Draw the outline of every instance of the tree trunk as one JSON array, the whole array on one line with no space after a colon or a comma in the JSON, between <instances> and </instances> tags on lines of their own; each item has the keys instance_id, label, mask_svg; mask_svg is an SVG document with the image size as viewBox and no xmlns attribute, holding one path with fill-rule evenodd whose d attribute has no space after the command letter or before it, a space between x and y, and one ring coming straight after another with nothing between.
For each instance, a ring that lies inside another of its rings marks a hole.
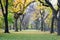
<instances>
[{"instance_id":1,"label":"tree trunk","mask_svg":"<svg viewBox=\"0 0 60 40\"><path fill-rule=\"evenodd\" d=\"M41 31L43 31L43 21L44 23L43 19L43 15L42 14L41 21Z\"/></svg>"},{"instance_id":2,"label":"tree trunk","mask_svg":"<svg viewBox=\"0 0 60 40\"><path fill-rule=\"evenodd\" d=\"M15 24L14 22L13 25L13 31L15 28L15 26L14 28Z\"/></svg>"},{"instance_id":3,"label":"tree trunk","mask_svg":"<svg viewBox=\"0 0 60 40\"><path fill-rule=\"evenodd\" d=\"M57 34L60 35L60 8L59 10L59 15L57 25Z\"/></svg>"},{"instance_id":4,"label":"tree trunk","mask_svg":"<svg viewBox=\"0 0 60 40\"><path fill-rule=\"evenodd\" d=\"M5 26L5 33L9 33L8 24L8 19L7 15L4 16Z\"/></svg>"},{"instance_id":5,"label":"tree trunk","mask_svg":"<svg viewBox=\"0 0 60 40\"><path fill-rule=\"evenodd\" d=\"M36 31L38 28L38 24L36 19Z\"/></svg>"},{"instance_id":6,"label":"tree trunk","mask_svg":"<svg viewBox=\"0 0 60 40\"><path fill-rule=\"evenodd\" d=\"M11 31L12 28L11 25L9 26Z\"/></svg>"},{"instance_id":7,"label":"tree trunk","mask_svg":"<svg viewBox=\"0 0 60 40\"><path fill-rule=\"evenodd\" d=\"M50 33L54 33L54 26L53 28L54 24L54 17L52 17L51 28Z\"/></svg>"},{"instance_id":8,"label":"tree trunk","mask_svg":"<svg viewBox=\"0 0 60 40\"><path fill-rule=\"evenodd\" d=\"M21 23L20 26L20 32L22 30L21 27Z\"/></svg>"},{"instance_id":9,"label":"tree trunk","mask_svg":"<svg viewBox=\"0 0 60 40\"><path fill-rule=\"evenodd\" d=\"M5 33L9 33L8 24L8 0L6 0L5 11L4 13L4 8L2 2L2 0L0 0L1 7L3 16L4 16L5 28ZM6 12L6 13L5 14L5 12Z\"/></svg>"},{"instance_id":10,"label":"tree trunk","mask_svg":"<svg viewBox=\"0 0 60 40\"><path fill-rule=\"evenodd\" d=\"M17 21L17 19L15 19L15 31L18 32Z\"/></svg>"},{"instance_id":11,"label":"tree trunk","mask_svg":"<svg viewBox=\"0 0 60 40\"><path fill-rule=\"evenodd\" d=\"M54 33L54 22L55 20L53 19L57 19L57 11L53 9L51 10L53 10L53 14L51 15L53 15L51 25L51 29L50 33Z\"/></svg>"},{"instance_id":12,"label":"tree trunk","mask_svg":"<svg viewBox=\"0 0 60 40\"><path fill-rule=\"evenodd\" d=\"M22 31L22 22L24 18L25 15L20 15L20 31ZM23 14L23 13L22 12L22 14Z\"/></svg>"},{"instance_id":13,"label":"tree trunk","mask_svg":"<svg viewBox=\"0 0 60 40\"><path fill-rule=\"evenodd\" d=\"M22 25L21 16L20 18L20 32L22 30L21 27L22 26L21 23Z\"/></svg>"},{"instance_id":14,"label":"tree trunk","mask_svg":"<svg viewBox=\"0 0 60 40\"><path fill-rule=\"evenodd\" d=\"M20 31L22 31L21 26L22 28L22 15L20 15Z\"/></svg>"},{"instance_id":15,"label":"tree trunk","mask_svg":"<svg viewBox=\"0 0 60 40\"><path fill-rule=\"evenodd\" d=\"M57 34L60 35L60 21L58 21L57 26Z\"/></svg>"},{"instance_id":16,"label":"tree trunk","mask_svg":"<svg viewBox=\"0 0 60 40\"><path fill-rule=\"evenodd\" d=\"M39 30L40 21L38 17L36 20L36 24L35 22L36 26L36 30Z\"/></svg>"},{"instance_id":17,"label":"tree trunk","mask_svg":"<svg viewBox=\"0 0 60 40\"><path fill-rule=\"evenodd\" d=\"M43 12L41 12L41 31L43 31L44 30L44 13L45 11L43 10ZM42 10L41 10L42 11Z\"/></svg>"}]
</instances>

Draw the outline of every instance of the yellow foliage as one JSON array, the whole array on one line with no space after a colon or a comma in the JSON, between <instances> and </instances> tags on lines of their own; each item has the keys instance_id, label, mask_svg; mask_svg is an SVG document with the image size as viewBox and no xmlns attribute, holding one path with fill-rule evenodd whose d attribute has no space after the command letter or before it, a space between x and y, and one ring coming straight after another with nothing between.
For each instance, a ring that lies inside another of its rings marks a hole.
<instances>
[{"instance_id":1,"label":"yellow foliage","mask_svg":"<svg viewBox=\"0 0 60 40\"><path fill-rule=\"evenodd\" d=\"M35 20L40 17L40 13L36 13L38 12L36 10L31 16L31 20Z\"/></svg>"},{"instance_id":2,"label":"yellow foliage","mask_svg":"<svg viewBox=\"0 0 60 40\"><path fill-rule=\"evenodd\" d=\"M0 8L0 16L2 16L2 12Z\"/></svg>"},{"instance_id":3,"label":"yellow foliage","mask_svg":"<svg viewBox=\"0 0 60 40\"><path fill-rule=\"evenodd\" d=\"M32 1L34 0L16 0L13 2L14 8L13 6L13 11L16 12L21 11L19 12L24 12L24 8Z\"/></svg>"},{"instance_id":4,"label":"yellow foliage","mask_svg":"<svg viewBox=\"0 0 60 40\"><path fill-rule=\"evenodd\" d=\"M48 9L50 10L49 15L45 21L49 26L51 23L52 15L52 11L49 7Z\"/></svg>"}]
</instances>

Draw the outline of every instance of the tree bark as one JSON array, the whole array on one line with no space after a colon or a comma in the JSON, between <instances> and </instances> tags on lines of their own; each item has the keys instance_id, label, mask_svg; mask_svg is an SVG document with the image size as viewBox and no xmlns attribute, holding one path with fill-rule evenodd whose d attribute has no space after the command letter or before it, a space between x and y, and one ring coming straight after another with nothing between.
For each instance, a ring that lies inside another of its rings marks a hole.
<instances>
[{"instance_id":1,"label":"tree bark","mask_svg":"<svg viewBox=\"0 0 60 40\"><path fill-rule=\"evenodd\" d=\"M15 21L13 24L13 30L16 28L14 27L15 25Z\"/></svg>"},{"instance_id":2,"label":"tree bark","mask_svg":"<svg viewBox=\"0 0 60 40\"><path fill-rule=\"evenodd\" d=\"M57 28L57 34L60 35L60 21L58 21L57 25L58 23Z\"/></svg>"},{"instance_id":3,"label":"tree bark","mask_svg":"<svg viewBox=\"0 0 60 40\"><path fill-rule=\"evenodd\" d=\"M9 33L8 24L8 19L7 14L5 17L4 15L5 27L5 33Z\"/></svg>"},{"instance_id":4,"label":"tree bark","mask_svg":"<svg viewBox=\"0 0 60 40\"><path fill-rule=\"evenodd\" d=\"M8 0L6 0L6 4L5 8L6 14L4 14L5 26L5 33L9 33L8 24Z\"/></svg>"},{"instance_id":5,"label":"tree bark","mask_svg":"<svg viewBox=\"0 0 60 40\"><path fill-rule=\"evenodd\" d=\"M60 8L59 10L59 15L57 19L58 19L57 24L57 34L60 35Z\"/></svg>"},{"instance_id":6,"label":"tree bark","mask_svg":"<svg viewBox=\"0 0 60 40\"><path fill-rule=\"evenodd\" d=\"M53 15L51 24L51 28L50 33L54 33L54 22L55 20L53 19L57 19L57 11L54 9L52 9L53 13L52 15Z\"/></svg>"},{"instance_id":7,"label":"tree bark","mask_svg":"<svg viewBox=\"0 0 60 40\"><path fill-rule=\"evenodd\" d=\"M54 33L54 26L53 28L54 24L54 17L52 17L51 28L50 33Z\"/></svg>"},{"instance_id":8,"label":"tree bark","mask_svg":"<svg viewBox=\"0 0 60 40\"><path fill-rule=\"evenodd\" d=\"M20 31L22 31L21 26L22 28L22 15L20 15Z\"/></svg>"},{"instance_id":9,"label":"tree bark","mask_svg":"<svg viewBox=\"0 0 60 40\"><path fill-rule=\"evenodd\" d=\"M17 19L15 19L15 31L18 32L17 21Z\"/></svg>"},{"instance_id":10,"label":"tree bark","mask_svg":"<svg viewBox=\"0 0 60 40\"><path fill-rule=\"evenodd\" d=\"M44 9L43 12L41 14L41 31L44 31ZM42 10L41 9L41 11L42 11Z\"/></svg>"},{"instance_id":11,"label":"tree bark","mask_svg":"<svg viewBox=\"0 0 60 40\"><path fill-rule=\"evenodd\" d=\"M43 31L43 18L41 18L41 31Z\"/></svg>"},{"instance_id":12,"label":"tree bark","mask_svg":"<svg viewBox=\"0 0 60 40\"><path fill-rule=\"evenodd\" d=\"M21 23L22 25L22 20L20 16L20 31L22 30L21 27L22 27Z\"/></svg>"}]
</instances>

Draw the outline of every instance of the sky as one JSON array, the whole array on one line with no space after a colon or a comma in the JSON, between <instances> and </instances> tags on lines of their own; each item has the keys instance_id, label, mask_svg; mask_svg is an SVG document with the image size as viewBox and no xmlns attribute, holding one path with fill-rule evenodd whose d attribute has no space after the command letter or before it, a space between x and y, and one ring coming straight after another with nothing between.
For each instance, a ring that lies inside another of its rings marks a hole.
<instances>
[{"instance_id":1,"label":"sky","mask_svg":"<svg viewBox=\"0 0 60 40\"><path fill-rule=\"evenodd\" d=\"M51 4L52 4L55 9L57 6L58 1L56 0L49 0Z\"/></svg>"}]
</instances>

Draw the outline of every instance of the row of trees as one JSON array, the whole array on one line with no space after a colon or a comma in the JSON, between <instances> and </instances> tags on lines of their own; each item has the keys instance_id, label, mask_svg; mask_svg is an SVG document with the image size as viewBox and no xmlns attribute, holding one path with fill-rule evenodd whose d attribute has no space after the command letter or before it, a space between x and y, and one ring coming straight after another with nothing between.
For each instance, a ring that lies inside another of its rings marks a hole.
<instances>
[{"instance_id":1,"label":"row of trees","mask_svg":"<svg viewBox=\"0 0 60 40\"><path fill-rule=\"evenodd\" d=\"M17 21L20 15L23 15L24 16L23 14L26 9L32 3L36 1L30 1L30 2L26 3L27 2L27 0L24 0L24 3L23 0L22 1L21 0L15 0L15 1L13 1L11 0L11 2L14 2L9 5L9 0L6 0L4 1L4 0L0 0L0 5L1 5L2 13L4 18L4 22L5 22L5 33L9 33L9 29L8 29L8 11L14 13L14 18L15 18L15 27L16 27L16 29L15 30L18 31L18 28L17 28ZM8 8L12 7L13 10L11 11L11 9ZM19 5L19 9L17 9ZM16 4L13 4L13 3L16 3ZM22 20L24 19L22 18ZM11 6L9 7L9 6ZM21 22L22 23L22 21ZM21 29L20 30L21 30Z\"/></svg>"},{"instance_id":2,"label":"row of trees","mask_svg":"<svg viewBox=\"0 0 60 40\"><path fill-rule=\"evenodd\" d=\"M59 15L60 13L59 11L60 8L59 4L60 6L60 1L58 0L57 7L58 5L58 9L57 10L55 9L54 8L52 4L52 3L49 2L49 0L45 0L45 1L47 4L47 5L43 2L40 0L39 1L44 5L42 6L50 7L51 8L53 13L52 16L51 28L51 33L54 33L54 29L52 28L54 28L53 23L54 25L54 19L58 20L57 21L57 32L59 36L60 34L60 27L59 29L60 25L59 27L60 22L59 18L60 20L60 16L60 15ZM57 14L58 14L59 16L58 18L57 19ZM58 11L59 13L59 14L58 13Z\"/></svg>"},{"instance_id":3,"label":"row of trees","mask_svg":"<svg viewBox=\"0 0 60 40\"><path fill-rule=\"evenodd\" d=\"M11 12L14 13L14 18L15 18L15 21L14 24L15 24L15 31L18 31L18 27L17 27L17 21L21 14L22 15L22 19L20 19L20 30L21 30L21 25L22 25L22 22L25 14L24 13L25 13L25 10L27 9L28 6L31 4L30 4L35 2L35 0L34 1L27 2L28 0L24 0L24 1L23 0L21 1L21 0L17 0L12 2L12 5L10 5L12 7L13 10L11 11L11 9L9 9L9 0L5 0L5 1L4 0L0 0L0 5L1 5L2 13L4 18L4 22L5 22L5 33L9 33L9 29L8 29L8 11L10 11ZM44 2L42 2L42 0L36 0L39 1L40 3L42 3L42 6L50 7L52 9L52 13L54 13L52 14L51 31L49 32L54 33L54 29L53 28L55 27L53 26L54 25L54 21L56 19L57 20L57 33L58 33L58 35L60 35L60 14L59 14L60 13L60 1L58 0L57 6L58 6L58 9L57 10L55 9L54 8L53 6L52 3L49 2L49 0L45 0L45 3ZM41 30L43 31L43 22L45 21L43 20L44 15L43 14L41 14L42 15L41 20L42 20L41 25L42 25L41 27ZM57 17L58 14L59 14L59 16ZM16 4L13 4L13 3L16 3ZM4 4L3 1L4 1ZM23 1L23 2L22 1ZM17 9L18 9L18 10Z\"/></svg>"}]
</instances>

